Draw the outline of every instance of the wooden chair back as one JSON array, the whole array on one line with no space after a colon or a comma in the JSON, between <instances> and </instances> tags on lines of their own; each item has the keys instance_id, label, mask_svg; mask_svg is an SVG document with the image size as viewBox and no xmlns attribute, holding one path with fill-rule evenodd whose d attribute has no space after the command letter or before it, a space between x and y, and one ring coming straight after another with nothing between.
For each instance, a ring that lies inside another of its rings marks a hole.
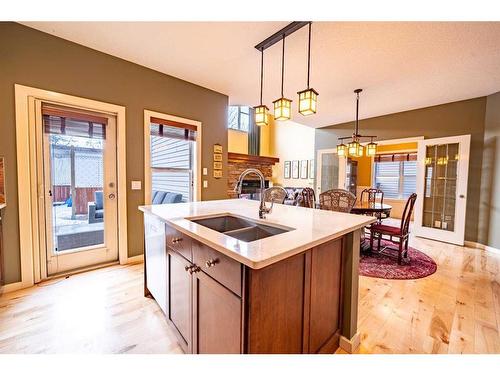
<instances>
[{"instance_id":1,"label":"wooden chair back","mask_svg":"<svg viewBox=\"0 0 500 375\"><path fill-rule=\"evenodd\" d=\"M367 188L369 189L364 189L361 193L361 202L365 202L365 197L368 199L366 200L369 204L373 204L377 203L377 197L381 199L378 203L383 204L383 201L384 195L383 191L377 188Z\"/></svg>"},{"instance_id":2,"label":"wooden chair back","mask_svg":"<svg viewBox=\"0 0 500 375\"><path fill-rule=\"evenodd\" d=\"M264 192L264 200L267 202L271 202L276 203L283 204L288 194L286 190L282 187L269 187L271 188L267 188Z\"/></svg>"},{"instance_id":3,"label":"wooden chair back","mask_svg":"<svg viewBox=\"0 0 500 375\"><path fill-rule=\"evenodd\" d=\"M311 208L315 208L315 194L314 189L308 187L304 188L303 188L299 195L297 205L303 207Z\"/></svg>"},{"instance_id":4,"label":"wooden chair back","mask_svg":"<svg viewBox=\"0 0 500 375\"><path fill-rule=\"evenodd\" d=\"M412 193L406 202L402 217L400 231L401 229L401 234L404 235L408 234L409 230L409 226L416 199L417 199L417 195L416 193Z\"/></svg>"},{"instance_id":5,"label":"wooden chair back","mask_svg":"<svg viewBox=\"0 0 500 375\"><path fill-rule=\"evenodd\" d=\"M320 203L320 208L324 210L328 210L341 212L345 212L349 213L354 205L356 201L356 196L350 192L346 190L340 189L332 189L325 192L321 193L319 197Z\"/></svg>"}]
</instances>

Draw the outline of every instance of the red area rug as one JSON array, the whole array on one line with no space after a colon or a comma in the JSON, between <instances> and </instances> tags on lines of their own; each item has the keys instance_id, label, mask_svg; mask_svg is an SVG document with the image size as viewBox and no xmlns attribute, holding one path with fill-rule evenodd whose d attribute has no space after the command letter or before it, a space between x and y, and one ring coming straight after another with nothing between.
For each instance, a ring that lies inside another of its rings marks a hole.
<instances>
[{"instance_id":1,"label":"red area rug","mask_svg":"<svg viewBox=\"0 0 500 375\"><path fill-rule=\"evenodd\" d=\"M375 250L374 252L361 252L359 271L360 275L364 276L387 279L399 279L404 280L417 279L429 276L436 272L437 266L433 259L417 249L409 247L408 252L410 260L408 263L400 265L397 262L397 250L386 249L383 253L379 253ZM382 241L382 246L391 246L391 242Z\"/></svg>"}]
</instances>

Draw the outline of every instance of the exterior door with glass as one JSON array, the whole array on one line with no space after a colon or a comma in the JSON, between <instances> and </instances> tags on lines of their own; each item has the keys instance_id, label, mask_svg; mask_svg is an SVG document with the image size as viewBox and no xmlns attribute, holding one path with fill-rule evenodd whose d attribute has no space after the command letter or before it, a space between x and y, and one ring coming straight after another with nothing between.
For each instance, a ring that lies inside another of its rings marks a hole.
<instances>
[{"instance_id":1,"label":"exterior door with glass","mask_svg":"<svg viewBox=\"0 0 500 375\"><path fill-rule=\"evenodd\" d=\"M328 149L318 150L317 157L317 175L316 184L317 182L316 191L316 197L318 198L321 193L329 190L338 188L342 189L346 188L346 157L338 157L336 149Z\"/></svg>"},{"instance_id":2,"label":"exterior door with glass","mask_svg":"<svg viewBox=\"0 0 500 375\"><path fill-rule=\"evenodd\" d=\"M116 120L114 116L36 102L37 146L39 164L40 197L41 253L41 278L82 268L118 260L117 200L116 175Z\"/></svg>"},{"instance_id":3,"label":"exterior door with glass","mask_svg":"<svg viewBox=\"0 0 500 375\"><path fill-rule=\"evenodd\" d=\"M466 211L470 140L470 135L423 140L419 141L417 161L417 200L415 208L415 235L459 245L464 245L465 219Z\"/></svg>"}]
</instances>

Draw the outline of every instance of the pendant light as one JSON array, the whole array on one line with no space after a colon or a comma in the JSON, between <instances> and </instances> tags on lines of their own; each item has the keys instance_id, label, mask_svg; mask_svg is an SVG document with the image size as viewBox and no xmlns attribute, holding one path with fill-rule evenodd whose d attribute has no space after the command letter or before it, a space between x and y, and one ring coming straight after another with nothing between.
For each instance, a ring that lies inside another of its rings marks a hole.
<instances>
[{"instance_id":1,"label":"pendant light","mask_svg":"<svg viewBox=\"0 0 500 375\"><path fill-rule=\"evenodd\" d=\"M298 92L299 98L299 113L305 116L315 114L317 109L317 97L319 94L312 88L310 88L310 64L311 56L310 58L311 50L311 23L309 23L308 44L308 54L307 77L307 89L302 91Z\"/></svg>"},{"instance_id":2,"label":"pendant light","mask_svg":"<svg viewBox=\"0 0 500 375\"><path fill-rule=\"evenodd\" d=\"M283 34L282 41L282 65L281 88L281 98L277 99L278 100L273 101L274 107L274 116L275 120L283 121L284 120L290 120L291 116L291 104L292 100L285 98L283 93L284 83L284 67L285 45L285 34Z\"/></svg>"},{"instance_id":3,"label":"pendant light","mask_svg":"<svg viewBox=\"0 0 500 375\"><path fill-rule=\"evenodd\" d=\"M341 144L337 145L337 154L340 156L345 156L360 157L364 155L364 147L360 143L360 138L369 138L372 140L366 146L366 152L367 156L375 156L377 149L377 144L373 142L374 136L366 136L359 134L359 95L362 91L362 89L357 89L353 91L356 95L356 113L355 128L354 132L351 137L340 137ZM347 139L352 140L346 145L342 142Z\"/></svg>"},{"instance_id":4,"label":"pendant light","mask_svg":"<svg viewBox=\"0 0 500 375\"><path fill-rule=\"evenodd\" d=\"M264 126L268 125L268 114L269 108L263 104L263 69L264 55L264 51L265 50L261 49L261 61L260 84L260 105L254 107L255 115L255 121L256 125L260 126Z\"/></svg>"}]
</instances>

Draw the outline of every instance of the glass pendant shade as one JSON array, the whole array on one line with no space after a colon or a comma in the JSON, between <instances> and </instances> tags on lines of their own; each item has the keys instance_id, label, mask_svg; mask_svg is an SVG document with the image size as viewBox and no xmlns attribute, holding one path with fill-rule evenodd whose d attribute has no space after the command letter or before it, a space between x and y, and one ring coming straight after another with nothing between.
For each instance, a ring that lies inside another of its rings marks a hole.
<instances>
[{"instance_id":1,"label":"glass pendant shade","mask_svg":"<svg viewBox=\"0 0 500 375\"><path fill-rule=\"evenodd\" d=\"M259 106L254 107L255 113L255 122L257 126L264 126L268 125L268 112L269 110L267 106L263 105L259 105Z\"/></svg>"},{"instance_id":2,"label":"glass pendant shade","mask_svg":"<svg viewBox=\"0 0 500 375\"><path fill-rule=\"evenodd\" d=\"M273 102L274 106L274 116L275 120L283 121L284 120L289 120L291 117L291 103L292 101L283 97Z\"/></svg>"},{"instance_id":3,"label":"glass pendant shade","mask_svg":"<svg viewBox=\"0 0 500 375\"><path fill-rule=\"evenodd\" d=\"M315 90L311 88L298 92L299 98L299 113L305 116L310 115L316 113L317 105L317 98L318 94Z\"/></svg>"},{"instance_id":4,"label":"glass pendant shade","mask_svg":"<svg viewBox=\"0 0 500 375\"><path fill-rule=\"evenodd\" d=\"M348 154L351 156L358 156L358 151L360 146L359 142L355 141L351 141L353 142L348 143Z\"/></svg>"},{"instance_id":5,"label":"glass pendant shade","mask_svg":"<svg viewBox=\"0 0 500 375\"><path fill-rule=\"evenodd\" d=\"M358 149L357 155L358 157L362 157L364 153L364 147L360 145Z\"/></svg>"},{"instance_id":6,"label":"glass pendant shade","mask_svg":"<svg viewBox=\"0 0 500 375\"><path fill-rule=\"evenodd\" d=\"M367 151L366 152L367 156L375 156L376 154L377 148L377 144L372 142L370 142L366 147Z\"/></svg>"},{"instance_id":7,"label":"glass pendant shade","mask_svg":"<svg viewBox=\"0 0 500 375\"><path fill-rule=\"evenodd\" d=\"M340 156L346 156L346 152L347 146L343 143L339 144L341 145L337 145L337 155Z\"/></svg>"}]
</instances>

